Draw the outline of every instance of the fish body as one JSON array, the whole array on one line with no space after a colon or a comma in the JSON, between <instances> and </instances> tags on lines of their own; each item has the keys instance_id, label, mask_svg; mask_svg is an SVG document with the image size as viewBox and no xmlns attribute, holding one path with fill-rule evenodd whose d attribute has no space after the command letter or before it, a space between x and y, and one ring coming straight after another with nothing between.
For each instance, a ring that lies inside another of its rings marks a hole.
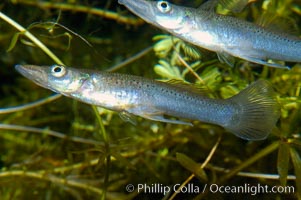
<instances>
[{"instance_id":1,"label":"fish body","mask_svg":"<svg viewBox=\"0 0 301 200\"><path fill-rule=\"evenodd\" d=\"M229 64L228 56L234 56L252 62L273 67L286 68L288 67L275 63L268 62L269 59L276 61L280 61L301 62L301 39L297 37L274 32L270 30L250 22L244 21L235 17L220 15L215 13L206 7L194 8L178 6L165 1L127 0L119 0L119 3L124 5L131 11L148 22L158 27L167 31L176 36L197 46L213 51L217 52L220 60Z\"/></svg>"},{"instance_id":2,"label":"fish body","mask_svg":"<svg viewBox=\"0 0 301 200\"><path fill-rule=\"evenodd\" d=\"M170 116L174 117L201 121L218 125L225 128L239 137L248 140L258 140L266 138L274 126L279 116L279 108L274 96L274 92L270 85L265 81L259 81L253 84L238 94L228 99L212 99L197 91L189 85L172 84L158 81L137 76L106 72L78 69L56 65L51 66L17 65L16 69L23 75L41 86L86 103L102 107L116 111L135 115L152 120L180 124L191 124L187 122L166 118L164 116Z\"/></svg>"}]
</instances>

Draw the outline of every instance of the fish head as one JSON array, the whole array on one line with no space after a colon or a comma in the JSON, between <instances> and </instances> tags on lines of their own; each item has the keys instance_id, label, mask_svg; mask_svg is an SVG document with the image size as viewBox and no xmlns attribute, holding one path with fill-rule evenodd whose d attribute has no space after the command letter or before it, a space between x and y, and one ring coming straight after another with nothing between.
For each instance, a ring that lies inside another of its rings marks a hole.
<instances>
[{"instance_id":1,"label":"fish head","mask_svg":"<svg viewBox=\"0 0 301 200\"><path fill-rule=\"evenodd\" d=\"M64 66L58 65L47 66L25 65L16 65L15 67L17 71L27 78L31 80L37 84L43 87L51 90L57 93L68 94L77 91L89 77L89 74L84 72L79 71L73 68L69 68Z\"/></svg>"},{"instance_id":2,"label":"fish head","mask_svg":"<svg viewBox=\"0 0 301 200\"><path fill-rule=\"evenodd\" d=\"M185 18L187 9L183 7L177 6L168 2L163 0L157 1L135 0L119 0L118 2L126 7L135 14L137 15L146 21L161 28L170 29L170 30L182 28L183 24L184 22L185 24Z\"/></svg>"}]
</instances>

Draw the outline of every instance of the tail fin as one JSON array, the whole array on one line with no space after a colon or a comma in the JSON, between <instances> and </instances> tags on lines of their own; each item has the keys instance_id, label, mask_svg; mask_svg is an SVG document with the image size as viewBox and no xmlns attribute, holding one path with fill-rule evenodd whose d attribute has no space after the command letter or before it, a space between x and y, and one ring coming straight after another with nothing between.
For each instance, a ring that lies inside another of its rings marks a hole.
<instances>
[{"instance_id":1,"label":"tail fin","mask_svg":"<svg viewBox=\"0 0 301 200\"><path fill-rule=\"evenodd\" d=\"M280 115L280 107L278 103L275 98L275 93L272 87L269 82L263 80L259 80L248 87L235 96L228 99L230 101L240 106L240 109L232 119L230 123L225 126L225 128L239 137L248 140L262 140L267 137L274 127Z\"/></svg>"}]
</instances>

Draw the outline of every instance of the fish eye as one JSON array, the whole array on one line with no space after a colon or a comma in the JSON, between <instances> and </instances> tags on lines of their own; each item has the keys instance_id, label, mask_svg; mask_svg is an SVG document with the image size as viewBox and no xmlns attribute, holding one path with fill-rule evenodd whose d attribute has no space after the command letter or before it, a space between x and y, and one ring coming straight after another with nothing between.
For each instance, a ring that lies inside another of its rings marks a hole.
<instances>
[{"instance_id":1,"label":"fish eye","mask_svg":"<svg viewBox=\"0 0 301 200\"><path fill-rule=\"evenodd\" d=\"M66 73L66 68L64 66L54 65L51 67L51 74L54 76L59 78L60 77L64 76Z\"/></svg>"},{"instance_id":2,"label":"fish eye","mask_svg":"<svg viewBox=\"0 0 301 200\"><path fill-rule=\"evenodd\" d=\"M172 9L172 8L169 3L170 2L164 1L159 1L157 4L157 8L163 13L167 13L171 11Z\"/></svg>"}]
</instances>

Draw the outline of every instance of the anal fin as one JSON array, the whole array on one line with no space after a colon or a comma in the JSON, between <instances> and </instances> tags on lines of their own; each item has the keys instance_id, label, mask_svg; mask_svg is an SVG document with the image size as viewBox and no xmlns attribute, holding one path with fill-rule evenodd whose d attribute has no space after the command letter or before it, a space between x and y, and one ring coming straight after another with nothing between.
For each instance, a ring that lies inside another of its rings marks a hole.
<instances>
[{"instance_id":1,"label":"anal fin","mask_svg":"<svg viewBox=\"0 0 301 200\"><path fill-rule=\"evenodd\" d=\"M168 123L187 125L193 126L192 125L192 124L188 122L172 119L167 119L163 116L167 113L151 105L141 105L130 109L127 113L136 115L146 119Z\"/></svg>"},{"instance_id":2,"label":"anal fin","mask_svg":"<svg viewBox=\"0 0 301 200\"><path fill-rule=\"evenodd\" d=\"M164 118L164 116L162 115L144 115L143 117L147 119L154 120L154 121L158 121L167 123L178 124L193 126L192 123L188 122L186 122L178 120L168 119Z\"/></svg>"},{"instance_id":3,"label":"anal fin","mask_svg":"<svg viewBox=\"0 0 301 200\"><path fill-rule=\"evenodd\" d=\"M251 62L259 64L264 65L271 67L285 69L290 69L290 67L283 65L275 63L268 62L257 58L245 56L238 56L241 58Z\"/></svg>"}]
</instances>

